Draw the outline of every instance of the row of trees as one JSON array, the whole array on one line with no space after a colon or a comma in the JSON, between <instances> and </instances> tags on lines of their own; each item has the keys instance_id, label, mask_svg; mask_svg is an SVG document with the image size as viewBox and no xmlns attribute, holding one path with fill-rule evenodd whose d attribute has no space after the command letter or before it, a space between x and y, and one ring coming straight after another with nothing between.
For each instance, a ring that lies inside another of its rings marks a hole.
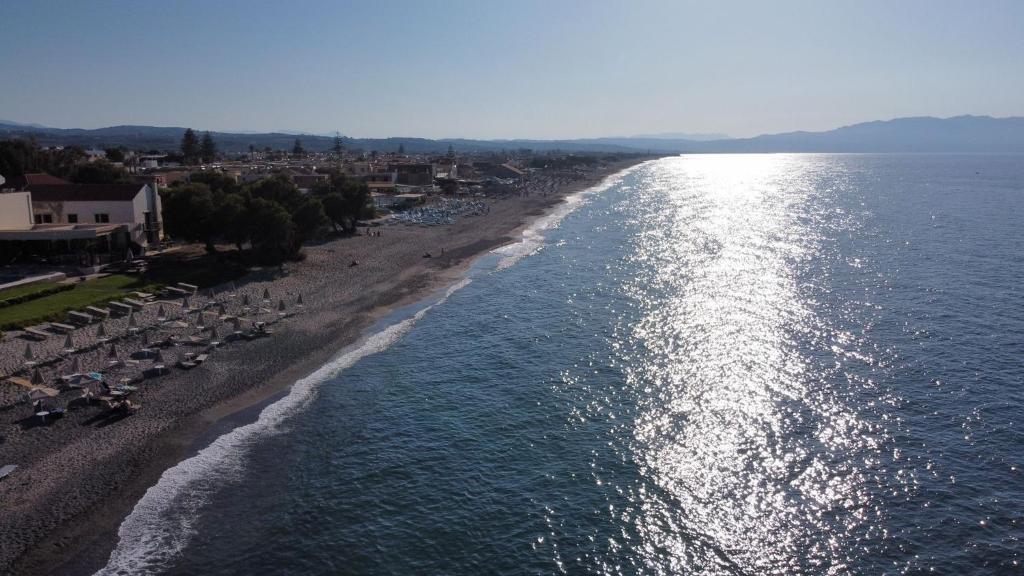
<instances>
[{"instance_id":1,"label":"row of trees","mask_svg":"<svg viewBox=\"0 0 1024 576\"><path fill-rule=\"evenodd\" d=\"M261 262L276 263L297 257L303 243L323 236L331 225L335 231L354 232L358 218L372 215L372 206L368 205L369 193L365 183L346 179L342 174L331 174L329 180L308 195L303 195L285 175L277 175L242 187L226 175L211 172L192 174L190 185L167 188L161 191L164 224L168 234L175 238L205 243L208 251L214 252L218 242L235 244L241 252L248 244Z\"/></svg>"},{"instance_id":2,"label":"row of trees","mask_svg":"<svg viewBox=\"0 0 1024 576\"><path fill-rule=\"evenodd\" d=\"M200 162L208 164L214 161L217 156L217 147L210 132L205 132L201 140L191 128L185 130L180 147L184 163L189 165L196 164Z\"/></svg>"},{"instance_id":3,"label":"row of trees","mask_svg":"<svg viewBox=\"0 0 1024 576\"><path fill-rule=\"evenodd\" d=\"M10 178L29 173L46 173L80 183L110 183L130 181L131 175L123 168L102 160L87 162L87 156L82 146L67 146L60 149L52 148L43 150L34 140L14 139L0 141L0 175ZM109 149L108 158L113 150L120 152L123 161L123 149Z\"/></svg>"}]
</instances>

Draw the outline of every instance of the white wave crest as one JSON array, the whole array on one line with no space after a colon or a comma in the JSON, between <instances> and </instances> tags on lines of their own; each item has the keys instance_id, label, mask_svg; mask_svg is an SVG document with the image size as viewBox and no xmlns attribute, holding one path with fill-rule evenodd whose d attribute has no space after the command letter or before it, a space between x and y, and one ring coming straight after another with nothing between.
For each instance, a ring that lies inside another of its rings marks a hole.
<instances>
[{"instance_id":1,"label":"white wave crest","mask_svg":"<svg viewBox=\"0 0 1024 576\"><path fill-rule=\"evenodd\" d=\"M409 317L370 335L309 375L295 382L286 396L263 409L255 422L237 428L221 436L194 456L165 471L157 483L150 487L118 529L119 541L106 566L96 575L153 574L162 572L184 548L194 534L194 524L202 507L223 483L242 474L247 451L265 436L280 433L284 422L307 407L320 386L364 357L383 351L405 334L432 308L444 302L453 293L471 282L467 277L452 286L437 300Z\"/></svg>"},{"instance_id":2,"label":"white wave crest","mask_svg":"<svg viewBox=\"0 0 1024 576\"><path fill-rule=\"evenodd\" d=\"M536 220L523 230L521 241L492 249L492 253L502 256L496 267L497 271L510 267L527 256L536 253L544 244L544 236L547 231L558 226L564 218L580 207L588 197L604 191L621 182L624 177L643 164L639 164L606 177L598 184L568 196L550 212Z\"/></svg>"}]
</instances>

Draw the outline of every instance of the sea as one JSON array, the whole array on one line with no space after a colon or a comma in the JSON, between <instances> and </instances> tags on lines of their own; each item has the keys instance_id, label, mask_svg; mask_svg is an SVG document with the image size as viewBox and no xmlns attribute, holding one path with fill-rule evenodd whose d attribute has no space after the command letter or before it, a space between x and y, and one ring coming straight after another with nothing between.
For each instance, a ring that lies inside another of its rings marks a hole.
<instances>
[{"instance_id":1,"label":"sea","mask_svg":"<svg viewBox=\"0 0 1024 576\"><path fill-rule=\"evenodd\" d=\"M236 575L419 574L624 574L778 575L801 574L1021 574L1024 554L1024 156L771 154L767 155L683 155L641 163L573 197L524 233L522 240L482 257L460 282L382 320L334 359L164 473L124 521L104 574Z\"/></svg>"}]
</instances>

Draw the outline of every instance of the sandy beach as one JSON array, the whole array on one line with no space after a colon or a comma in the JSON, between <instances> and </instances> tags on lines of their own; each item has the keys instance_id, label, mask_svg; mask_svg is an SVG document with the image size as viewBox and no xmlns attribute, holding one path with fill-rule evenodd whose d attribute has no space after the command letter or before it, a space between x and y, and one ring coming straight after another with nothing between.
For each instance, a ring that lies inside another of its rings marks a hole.
<instances>
[{"instance_id":1,"label":"sandy beach","mask_svg":"<svg viewBox=\"0 0 1024 576\"><path fill-rule=\"evenodd\" d=\"M282 299L295 315L275 323L272 337L230 344L216 350L208 361L191 371L173 370L170 375L143 382L133 397L143 406L136 414L116 421L97 420L98 408L81 408L46 426L24 426L22 421L32 413L29 405L8 403L0 410L0 463L18 463L19 470L0 484L0 574L90 574L104 565L117 539L117 527L148 487L154 484L162 472L249 413L328 360L389 311L414 302L457 279L475 258L498 246L517 240L521 229L567 196L648 157L609 164L576 179L539 178L529 195L487 200L487 213L460 217L452 224L435 226L391 225L374 228L382 233L332 240L305 248L306 260L252 273L237 282L239 293L259 295L268 289L273 308ZM119 344L125 354L140 346L127 337ZM294 306L300 293L305 304L301 310ZM155 315L150 305L143 314ZM128 329L111 324L112 331Z\"/></svg>"}]
</instances>

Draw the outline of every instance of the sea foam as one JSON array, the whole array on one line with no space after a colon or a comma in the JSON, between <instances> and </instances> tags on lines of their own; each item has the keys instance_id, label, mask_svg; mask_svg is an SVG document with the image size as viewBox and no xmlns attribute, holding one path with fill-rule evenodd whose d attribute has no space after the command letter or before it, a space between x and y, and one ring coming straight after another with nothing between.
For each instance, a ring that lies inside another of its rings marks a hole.
<instances>
[{"instance_id":1,"label":"sea foam","mask_svg":"<svg viewBox=\"0 0 1024 576\"><path fill-rule=\"evenodd\" d=\"M471 282L466 278L446 289L442 296L410 317L385 327L345 350L311 374L295 382L286 396L263 409L256 421L237 428L221 436L194 455L164 472L158 482L147 491L118 529L119 541L106 566L96 575L135 574L153 574L162 572L173 558L181 552L194 534L194 526L202 507L214 491L243 472L245 459L248 449L267 436L280 433L286 420L305 409L314 398L318 388L364 357L383 351L405 334L431 309L447 300L450 295Z\"/></svg>"}]
</instances>

